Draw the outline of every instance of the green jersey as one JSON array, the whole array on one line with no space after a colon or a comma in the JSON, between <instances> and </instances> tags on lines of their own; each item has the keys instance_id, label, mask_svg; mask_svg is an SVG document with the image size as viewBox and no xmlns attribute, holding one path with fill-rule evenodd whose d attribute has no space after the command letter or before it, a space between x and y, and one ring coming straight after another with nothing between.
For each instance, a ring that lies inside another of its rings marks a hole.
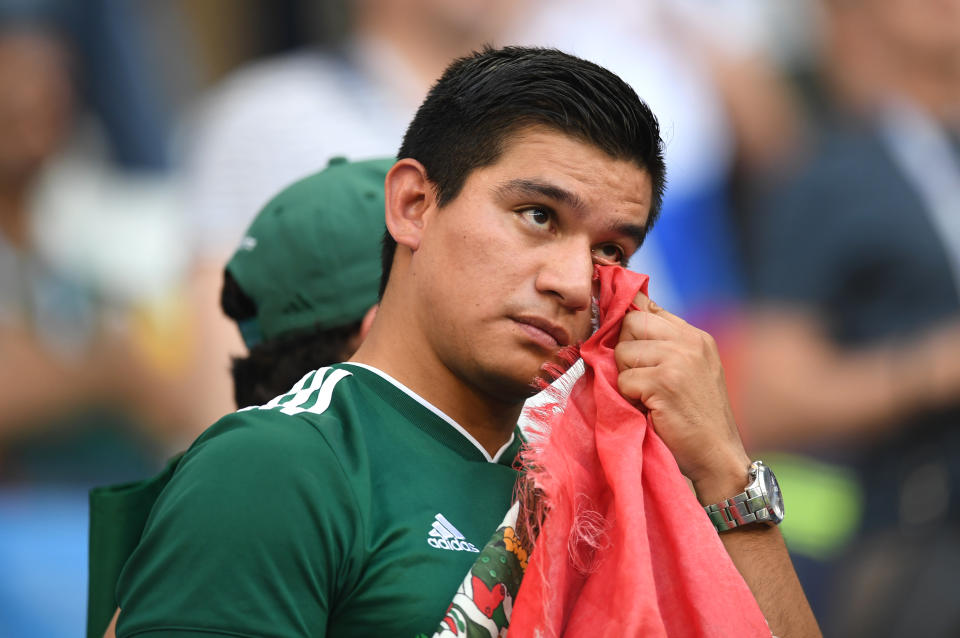
<instances>
[{"instance_id":1,"label":"green jersey","mask_svg":"<svg viewBox=\"0 0 960 638\"><path fill-rule=\"evenodd\" d=\"M262 406L227 415L206 431L188 451L151 512L141 541L121 573L116 594L122 611L117 628L119 637L146 636L399 636L433 633L464 577L508 510L517 473L512 466L520 444L519 432L492 458L462 427L401 384L371 367L348 363L318 370L305 376L290 392Z\"/></svg>"}]
</instances>

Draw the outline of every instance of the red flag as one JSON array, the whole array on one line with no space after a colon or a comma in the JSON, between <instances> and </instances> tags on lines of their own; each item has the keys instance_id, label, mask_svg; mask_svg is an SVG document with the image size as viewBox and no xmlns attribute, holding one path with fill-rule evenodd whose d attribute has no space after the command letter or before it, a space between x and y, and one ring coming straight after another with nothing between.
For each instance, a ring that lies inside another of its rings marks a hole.
<instances>
[{"instance_id":1,"label":"red flag","mask_svg":"<svg viewBox=\"0 0 960 638\"><path fill-rule=\"evenodd\" d=\"M770 630L753 596L724 549L716 531L679 470L674 457L639 410L619 393L614 352L623 319L638 290L646 293L647 277L618 267L596 267L599 280L599 329L579 348L587 370L574 387L563 410L541 410L543 438L534 437L524 458L529 480L539 490L546 512L511 616L509 638L602 637L720 637L771 636Z\"/></svg>"}]
</instances>

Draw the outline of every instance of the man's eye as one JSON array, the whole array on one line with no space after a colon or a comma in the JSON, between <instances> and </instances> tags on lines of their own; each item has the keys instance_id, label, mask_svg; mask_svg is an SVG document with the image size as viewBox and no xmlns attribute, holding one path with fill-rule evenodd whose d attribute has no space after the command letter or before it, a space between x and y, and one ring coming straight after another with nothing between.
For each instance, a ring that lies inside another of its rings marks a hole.
<instances>
[{"instance_id":1,"label":"man's eye","mask_svg":"<svg viewBox=\"0 0 960 638\"><path fill-rule=\"evenodd\" d=\"M550 210L539 208L531 208L519 211L520 215L530 224L536 227L547 229L552 225L553 217Z\"/></svg>"},{"instance_id":2,"label":"man's eye","mask_svg":"<svg viewBox=\"0 0 960 638\"><path fill-rule=\"evenodd\" d=\"M601 264L612 265L623 265L625 261L625 254L622 248L614 244L604 244L593 249L594 258Z\"/></svg>"}]
</instances>

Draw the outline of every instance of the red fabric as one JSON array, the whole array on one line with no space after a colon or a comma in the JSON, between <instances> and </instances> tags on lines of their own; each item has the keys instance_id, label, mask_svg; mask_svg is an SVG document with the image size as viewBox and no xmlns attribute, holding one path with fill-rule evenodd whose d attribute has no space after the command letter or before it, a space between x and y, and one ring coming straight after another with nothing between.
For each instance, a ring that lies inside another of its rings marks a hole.
<instances>
[{"instance_id":1,"label":"red fabric","mask_svg":"<svg viewBox=\"0 0 960 638\"><path fill-rule=\"evenodd\" d=\"M575 385L563 412L544 411L544 438L539 446L534 442L525 461L548 509L511 615L509 638L611 636L727 637L770 636L769 628L748 588L726 552L716 532L679 470L673 456L639 410L618 393L614 352L623 319L638 290L646 291L647 277L616 267L598 267L600 327L579 349L587 371Z\"/></svg>"}]
</instances>

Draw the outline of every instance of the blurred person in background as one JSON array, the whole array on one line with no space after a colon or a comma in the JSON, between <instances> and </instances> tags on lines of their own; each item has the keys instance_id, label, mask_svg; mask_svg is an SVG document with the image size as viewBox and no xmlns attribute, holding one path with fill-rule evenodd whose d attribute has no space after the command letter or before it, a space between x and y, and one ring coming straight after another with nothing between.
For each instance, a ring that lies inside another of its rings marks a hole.
<instances>
[{"instance_id":1,"label":"blurred person in background","mask_svg":"<svg viewBox=\"0 0 960 638\"><path fill-rule=\"evenodd\" d=\"M955 0L831 0L824 2L827 45L823 68L835 109L809 156L774 189L752 220L754 305L728 371L745 438L754 450L786 449L807 453L827 464L800 465L796 481L781 473L792 504L805 500L817 524L807 530L784 530L790 544L821 560L821 570L799 570L828 636L960 636L955 580L960 561L960 3ZM855 483L845 481L844 467L852 469Z\"/></svg>"},{"instance_id":2,"label":"blurred person in background","mask_svg":"<svg viewBox=\"0 0 960 638\"><path fill-rule=\"evenodd\" d=\"M86 532L86 492L93 484L134 478L156 470L166 453L169 434L183 424L154 382L170 378L179 365L180 323L167 321L165 300L178 283L184 260L171 184L162 173L164 150L154 145L160 128L150 111L136 108L149 100L131 97L129 67L142 61L117 32L131 36L136 27L122 7L105 18L106 3L5 0L0 2L0 407L0 633L7 635L69 636L82 617ZM119 124L114 109L128 118ZM150 132L138 137L137 125ZM149 83L136 80L142 91Z\"/></svg>"},{"instance_id":3,"label":"blurred person in background","mask_svg":"<svg viewBox=\"0 0 960 638\"><path fill-rule=\"evenodd\" d=\"M366 334L375 314L380 280L379 243L385 231L383 182L394 158L349 162L343 158L333 158L326 169L292 184L271 200L259 213L224 270L220 306L225 315L236 323L247 350L246 356L234 357L231 370L236 408L262 405L287 391L308 372L351 358Z\"/></svg>"},{"instance_id":4,"label":"blurred person in background","mask_svg":"<svg viewBox=\"0 0 960 638\"><path fill-rule=\"evenodd\" d=\"M153 318L148 309L177 285L185 253L177 248L180 239L172 186L164 175L155 171L162 163L163 150L141 151L132 134L109 135L108 117L94 117L87 101L105 81L88 81L94 61L86 57L90 32L103 26L88 12L76 13L68 2L0 2L0 135L5 142L0 150L0 335L4 345L0 449L45 431L52 436L39 439L40 447L55 448L58 419L75 422L62 431L79 430L79 411L100 406L110 408L87 422L107 431L110 422L129 435L132 423L147 426L144 455L152 456L153 438L165 435L150 430L152 404L146 389L163 366L164 356L151 350L149 329L143 329ZM100 457L81 470L84 456L68 438L59 457L33 464L29 446L8 454L1 473L7 480L117 478ZM135 110L115 77L109 97ZM121 468L127 456L117 448L107 455Z\"/></svg>"},{"instance_id":5,"label":"blurred person in background","mask_svg":"<svg viewBox=\"0 0 960 638\"><path fill-rule=\"evenodd\" d=\"M101 405L122 405L128 401L136 383L145 381L129 334L109 325L110 308L103 295L85 275L63 266L73 258L56 252L57 240L76 220L56 205L61 198L85 197L66 188L80 185L76 175L64 175L64 165L55 157L63 152L73 123L73 91L71 87L69 50L55 33L37 28L0 27L0 139L0 234L0 344L4 354L0 372L0 402L5 407L0 418L0 449L6 452L0 475L9 480L61 477L79 479L60 464L63 458L45 459L33 455L32 439L40 445L54 447L57 426L70 431L84 421L77 411ZM125 461L115 448L92 463L99 470L104 459L113 457L117 466ZM74 437L62 449L76 459L80 454ZM115 419L100 413L85 420L88 426ZM90 238L85 234L73 238L76 243Z\"/></svg>"}]
</instances>

